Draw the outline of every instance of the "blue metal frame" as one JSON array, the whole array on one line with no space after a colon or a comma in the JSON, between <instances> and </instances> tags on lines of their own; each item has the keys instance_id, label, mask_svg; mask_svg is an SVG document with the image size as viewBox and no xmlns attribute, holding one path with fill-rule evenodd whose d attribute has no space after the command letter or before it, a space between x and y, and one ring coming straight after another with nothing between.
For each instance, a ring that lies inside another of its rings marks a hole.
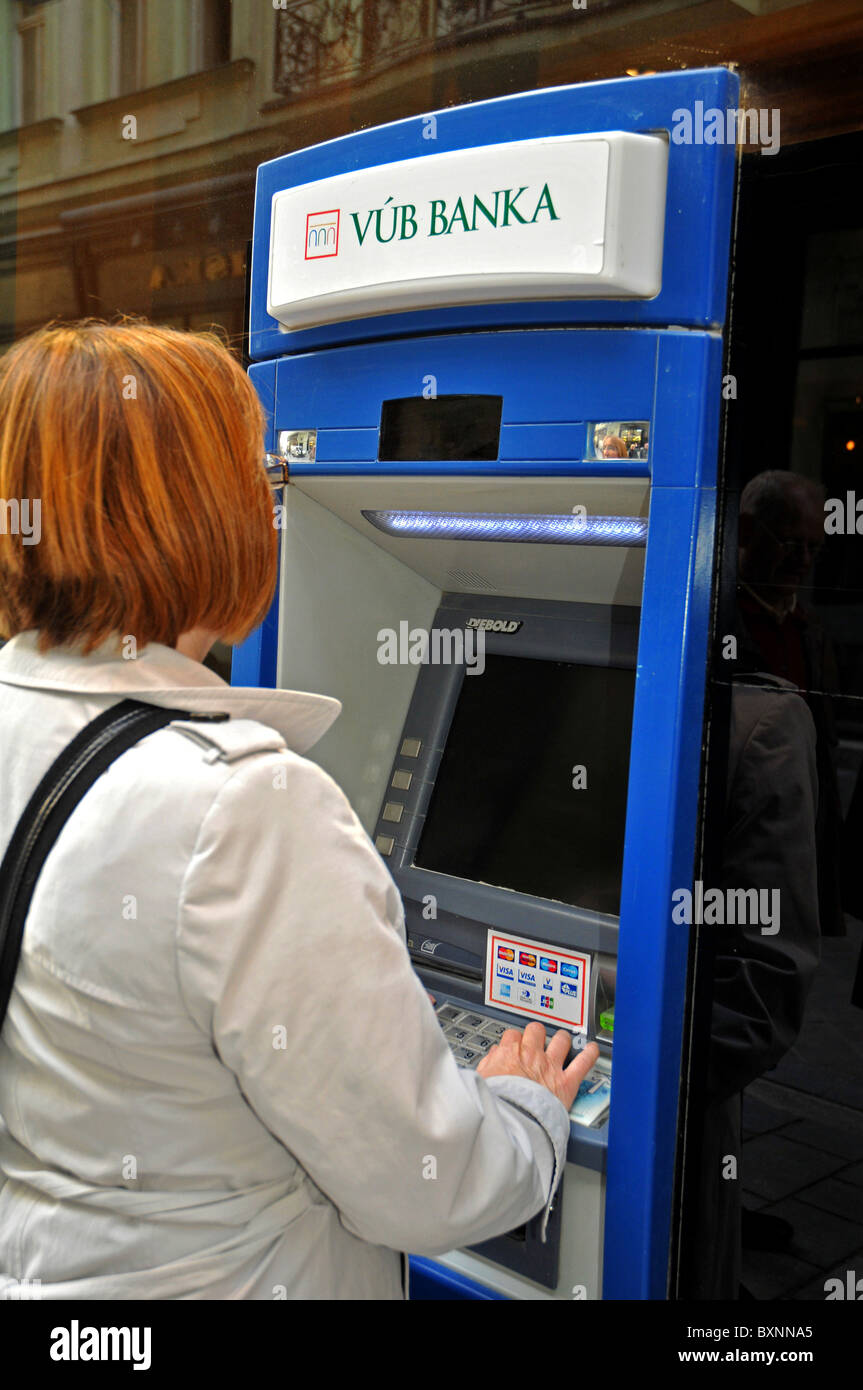
<instances>
[{"instance_id":1,"label":"blue metal frame","mask_svg":"<svg viewBox=\"0 0 863 1390\"><path fill-rule=\"evenodd\" d=\"M410 1300L415 1301L510 1301L505 1296L445 1266L424 1257L410 1256Z\"/></svg>"},{"instance_id":2,"label":"blue metal frame","mask_svg":"<svg viewBox=\"0 0 863 1390\"><path fill-rule=\"evenodd\" d=\"M259 169L252 279L252 353L267 359L250 370L269 411L284 397L298 403L297 418L271 421L270 444L275 428L321 426L318 473L443 473L446 465L376 463L382 378L390 395L419 393L399 388L411 363L441 344L417 335L447 332L455 386L440 382L438 389L487 390L507 377L507 410L499 463L451 465L459 473L603 475L609 467L577 460L577 427L605 412L558 408L552 382L525 371L520 408L515 357L525 341L520 333L494 332L485 370L477 367L478 334L537 325L561 332L561 324L628 326L626 353L597 365L594 382L584 380L584 399L616 401L606 417L651 420L650 461L614 466L614 474L650 475L651 488L621 903L615 1043L615 1077L609 1126L603 1289L605 1298L638 1299L666 1297L688 942L688 933L670 922L671 891L692 882L698 802L707 643L710 608L722 344L733 189L734 150L725 146L670 146L668 215L662 292L655 300L485 306L386 316L287 335L265 313L270 200L276 188L419 154L568 131L669 129L674 108L737 105L737 78L720 69L532 92L438 113L438 140L426 151L417 148L419 118L364 132L284 157ZM233 683L273 685L276 677L277 599L264 625L235 656ZM652 352L650 401L625 391L646 351ZM517 426L545 419L543 442L518 459ZM346 346L375 338L367 349ZM618 411L621 398L637 409Z\"/></svg>"},{"instance_id":3,"label":"blue metal frame","mask_svg":"<svg viewBox=\"0 0 863 1390\"><path fill-rule=\"evenodd\" d=\"M258 167L251 272L250 356L259 359L312 350L327 345L380 338L487 327L588 323L710 326L722 323L725 310L728 230L732 203L735 148L727 145L670 145L662 290L652 301L593 300L473 306L385 315L286 334L266 310L271 204L276 191L353 170L470 147L548 136L618 130L641 132L672 131L676 110L693 110L696 101L724 110L736 106L740 80L727 70L716 68L551 88L435 111L436 139L424 139L426 117L420 115L296 151Z\"/></svg>"},{"instance_id":4,"label":"blue metal frame","mask_svg":"<svg viewBox=\"0 0 863 1390\"><path fill-rule=\"evenodd\" d=\"M609 1124L603 1294L608 1299L662 1298L666 1296L689 934L671 923L672 891L692 884L696 837L712 569L722 345L717 337L695 336L661 344L659 382L676 380L675 410L657 408L654 429L658 466L651 494L632 736L615 1007L614 1076ZM662 430L669 429L678 452L670 451ZM689 474L690 485L679 484L676 477Z\"/></svg>"}]
</instances>

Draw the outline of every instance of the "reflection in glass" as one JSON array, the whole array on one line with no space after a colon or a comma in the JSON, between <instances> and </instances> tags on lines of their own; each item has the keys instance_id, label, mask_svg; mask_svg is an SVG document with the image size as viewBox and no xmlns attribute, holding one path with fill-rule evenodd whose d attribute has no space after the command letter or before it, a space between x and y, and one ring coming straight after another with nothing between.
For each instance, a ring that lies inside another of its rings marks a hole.
<instances>
[{"instance_id":1,"label":"reflection in glass","mask_svg":"<svg viewBox=\"0 0 863 1390\"><path fill-rule=\"evenodd\" d=\"M648 459L649 433L650 426L648 421L604 421L592 423L588 427L588 440L594 458L607 460L622 459Z\"/></svg>"}]
</instances>

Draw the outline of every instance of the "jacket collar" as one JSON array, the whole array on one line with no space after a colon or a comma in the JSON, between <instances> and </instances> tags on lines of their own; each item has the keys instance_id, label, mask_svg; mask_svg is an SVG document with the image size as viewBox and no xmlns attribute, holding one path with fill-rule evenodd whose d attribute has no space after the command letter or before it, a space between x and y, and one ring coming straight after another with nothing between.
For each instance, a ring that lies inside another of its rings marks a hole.
<instances>
[{"instance_id":1,"label":"jacket collar","mask_svg":"<svg viewBox=\"0 0 863 1390\"><path fill-rule=\"evenodd\" d=\"M151 643L140 651L135 659L124 659L115 640L109 641L85 656L76 647L54 648L43 654L37 650L37 633L32 630L16 635L0 651L0 684L82 695L115 695L165 707L173 706L196 713L228 712L234 718L254 719L277 730L292 751L303 754L326 732L341 712L341 703L330 697L288 690L230 686L207 667L160 643Z\"/></svg>"}]
</instances>

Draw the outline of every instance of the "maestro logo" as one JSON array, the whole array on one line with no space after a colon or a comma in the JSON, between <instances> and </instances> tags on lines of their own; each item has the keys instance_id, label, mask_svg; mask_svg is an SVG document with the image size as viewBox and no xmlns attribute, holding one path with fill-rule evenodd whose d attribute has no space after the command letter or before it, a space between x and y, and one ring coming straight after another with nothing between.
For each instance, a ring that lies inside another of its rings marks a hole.
<instances>
[{"instance_id":1,"label":"maestro logo","mask_svg":"<svg viewBox=\"0 0 863 1390\"><path fill-rule=\"evenodd\" d=\"M340 209L308 213L306 220L305 260L332 257L338 255L339 237Z\"/></svg>"}]
</instances>

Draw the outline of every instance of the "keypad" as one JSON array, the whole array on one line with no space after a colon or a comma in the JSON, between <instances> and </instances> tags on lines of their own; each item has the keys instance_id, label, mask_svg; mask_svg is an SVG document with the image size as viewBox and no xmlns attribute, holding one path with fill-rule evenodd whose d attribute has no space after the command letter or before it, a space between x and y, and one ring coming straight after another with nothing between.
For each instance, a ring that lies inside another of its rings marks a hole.
<instances>
[{"instance_id":1,"label":"keypad","mask_svg":"<svg viewBox=\"0 0 863 1390\"><path fill-rule=\"evenodd\" d=\"M455 1059L461 1067L474 1068L499 1040L508 1025L470 1010L465 1010L447 1002L436 1006L436 1013Z\"/></svg>"},{"instance_id":2,"label":"keypad","mask_svg":"<svg viewBox=\"0 0 863 1390\"><path fill-rule=\"evenodd\" d=\"M440 1003L435 1006L435 1011L454 1058L460 1067L473 1069L500 1039L508 1027L517 1027L525 1021L515 1018L510 1025L449 1003ZM597 1119L588 1103L591 1096L610 1084L610 1065L601 1059L590 1077L584 1082L570 1114L573 1120L582 1125L599 1124L607 1119L607 1111L602 1111Z\"/></svg>"},{"instance_id":3,"label":"keypad","mask_svg":"<svg viewBox=\"0 0 863 1390\"><path fill-rule=\"evenodd\" d=\"M508 1028L523 1026L525 1021L515 1018L511 1025L450 1003L440 1003L434 1007L446 1039L458 1064L473 1069L500 1039Z\"/></svg>"}]
</instances>

